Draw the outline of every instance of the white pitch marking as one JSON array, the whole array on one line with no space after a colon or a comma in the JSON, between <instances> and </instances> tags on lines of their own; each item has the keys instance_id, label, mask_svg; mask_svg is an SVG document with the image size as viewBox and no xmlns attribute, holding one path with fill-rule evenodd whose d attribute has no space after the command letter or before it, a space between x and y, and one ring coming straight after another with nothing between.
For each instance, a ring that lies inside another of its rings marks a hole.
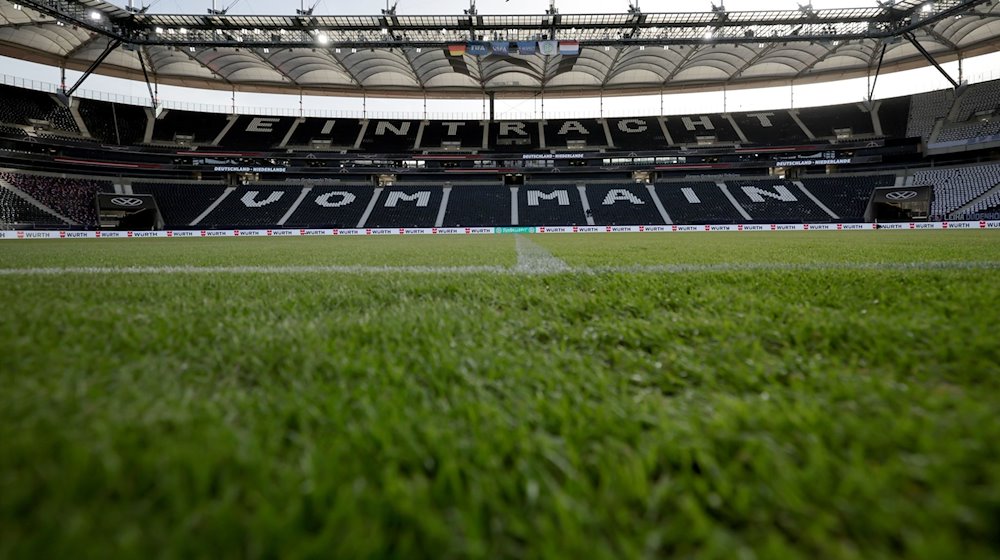
<instances>
[{"instance_id":1,"label":"white pitch marking","mask_svg":"<svg viewBox=\"0 0 1000 560\"><path fill-rule=\"evenodd\" d=\"M572 270L565 262L555 257L547 249L518 234L516 238L517 263L515 271L520 273L531 274L546 274L572 272Z\"/></svg>"},{"instance_id":2,"label":"white pitch marking","mask_svg":"<svg viewBox=\"0 0 1000 560\"><path fill-rule=\"evenodd\" d=\"M16 268L0 269L0 277L80 275L205 274L350 274L358 275L377 274L464 275L471 274L524 275L553 274L655 274L810 271L935 271L966 270L1000 270L1000 261L913 262L891 263L755 263L679 264L579 267L571 267L559 259L534 254L518 252L519 261L517 267L491 266L379 266L357 265L279 266L177 266ZM547 254L545 250L531 243Z\"/></svg>"}]
</instances>

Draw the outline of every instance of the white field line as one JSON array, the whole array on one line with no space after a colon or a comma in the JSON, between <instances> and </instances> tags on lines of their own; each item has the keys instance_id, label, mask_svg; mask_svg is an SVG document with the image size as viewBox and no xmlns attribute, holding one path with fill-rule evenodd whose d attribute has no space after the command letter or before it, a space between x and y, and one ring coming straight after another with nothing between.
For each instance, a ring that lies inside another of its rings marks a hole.
<instances>
[{"instance_id":1,"label":"white field line","mask_svg":"<svg viewBox=\"0 0 1000 560\"><path fill-rule=\"evenodd\" d=\"M546 249L521 235L516 235L517 264L514 271L524 274L543 274L564 273L572 270L565 262L555 257Z\"/></svg>"},{"instance_id":2,"label":"white field line","mask_svg":"<svg viewBox=\"0 0 1000 560\"><path fill-rule=\"evenodd\" d=\"M300 274L338 274L359 275L382 274L453 275L485 274L508 275L581 274L586 275L617 274L660 274L792 271L943 271L970 270L1000 270L1000 262L992 261L869 263L826 262L818 263L750 263L682 264L571 267L552 257L559 265L544 261L539 265L530 260L513 268L501 266L374 266L358 265L278 266L152 266L126 267L60 267L0 269L0 277L80 275L138 275L149 274L164 275L225 274L272 274L277 275Z\"/></svg>"}]
</instances>

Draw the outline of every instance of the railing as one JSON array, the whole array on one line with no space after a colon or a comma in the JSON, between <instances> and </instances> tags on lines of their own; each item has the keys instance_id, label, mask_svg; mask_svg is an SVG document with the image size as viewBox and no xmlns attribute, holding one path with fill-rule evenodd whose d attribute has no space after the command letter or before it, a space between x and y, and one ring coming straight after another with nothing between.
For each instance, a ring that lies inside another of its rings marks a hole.
<instances>
[{"instance_id":1,"label":"railing","mask_svg":"<svg viewBox=\"0 0 1000 560\"><path fill-rule=\"evenodd\" d=\"M358 119L369 118L392 120L478 120L489 118L486 110L466 112L413 111L346 110L282 107L264 107L233 104L203 104L161 98L160 103L166 109L214 113L287 117L342 118ZM627 108L613 107L603 110L551 111L496 110L495 119L502 120L575 119L586 118L617 118L640 117L661 114L659 96L653 96L655 100L637 100ZM80 89L75 92L76 97L100 101L147 107L153 106L149 97L139 97L109 92ZM0 84L57 94L61 87L53 83L0 74ZM721 107L711 111L685 108L687 104L671 101L666 107L664 114L692 114L702 112L723 112ZM967 84L1000 79L1000 69L966 76ZM740 104L729 103L725 110L733 112L751 110ZM330 98L330 103L335 103L338 98ZM289 95L290 100L296 100L295 96ZM613 98L619 102L624 98Z\"/></svg>"}]
</instances>

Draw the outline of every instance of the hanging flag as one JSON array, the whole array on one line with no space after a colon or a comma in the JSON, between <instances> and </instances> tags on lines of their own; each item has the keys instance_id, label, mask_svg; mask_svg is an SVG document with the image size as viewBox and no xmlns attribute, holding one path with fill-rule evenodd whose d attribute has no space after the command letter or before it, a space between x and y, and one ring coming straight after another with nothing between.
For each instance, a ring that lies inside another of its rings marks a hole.
<instances>
[{"instance_id":1,"label":"hanging flag","mask_svg":"<svg viewBox=\"0 0 1000 560\"><path fill-rule=\"evenodd\" d=\"M537 43L533 41L518 41L517 44L518 53L522 55L535 55L537 51Z\"/></svg>"},{"instance_id":2,"label":"hanging flag","mask_svg":"<svg viewBox=\"0 0 1000 560\"><path fill-rule=\"evenodd\" d=\"M559 41L559 54L564 55L570 56L574 56L579 55L580 49L579 42L574 40L572 41Z\"/></svg>"},{"instance_id":3,"label":"hanging flag","mask_svg":"<svg viewBox=\"0 0 1000 560\"><path fill-rule=\"evenodd\" d=\"M510 45L508 41L495 41L491 42L492 54L500 56L510 56L509 47Z\"/></svg>"},{"instance_id":4,"label":"hanging flag","mask_svg":"<svg viewBox=\"0 0 1000 560\"><path fill-rule=\"evenodd\" d=\"M463 56L466 52L466 44L449 44L448 47L449 54L452 56Z\"/></svg>"},{"instance_id":5,"label":"hanging flag","mask_svg":"<svg viewBox=\"0 0 1000 560\"><path fill-rule=\"evenodd\" d=\"M474 56L487 56L490 52L488 43L482 42L469 42L467 50L468 54Z\"/></svg>"},{"instance_id":6,"label":"hanging flag","mask_svg":"<svg viewBox=\"0 0 1000 560\"><path fill-rule=\"evenodd\" d=\"M542 55L549 56L557 54L558 50L558 41L539 41L539 48Z\"/></svg>"}]
</instances>

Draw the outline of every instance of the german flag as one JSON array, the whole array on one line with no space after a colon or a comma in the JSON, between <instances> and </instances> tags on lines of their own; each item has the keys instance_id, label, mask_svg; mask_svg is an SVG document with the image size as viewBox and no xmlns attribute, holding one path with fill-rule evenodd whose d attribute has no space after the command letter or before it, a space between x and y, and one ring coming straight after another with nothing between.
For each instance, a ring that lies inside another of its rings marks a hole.
<instances>
[{"instance_id":1,"label":"german flag","mask_svg":"<svg viewBox=\"0 0 1000 560\"><path fill-rule=\"evenodd\" d=\"M463 43L461 44L452 44L448 45L448 51L451 56L463 56L466 52L467 46Z\"/></svg>"}]
</instances>

